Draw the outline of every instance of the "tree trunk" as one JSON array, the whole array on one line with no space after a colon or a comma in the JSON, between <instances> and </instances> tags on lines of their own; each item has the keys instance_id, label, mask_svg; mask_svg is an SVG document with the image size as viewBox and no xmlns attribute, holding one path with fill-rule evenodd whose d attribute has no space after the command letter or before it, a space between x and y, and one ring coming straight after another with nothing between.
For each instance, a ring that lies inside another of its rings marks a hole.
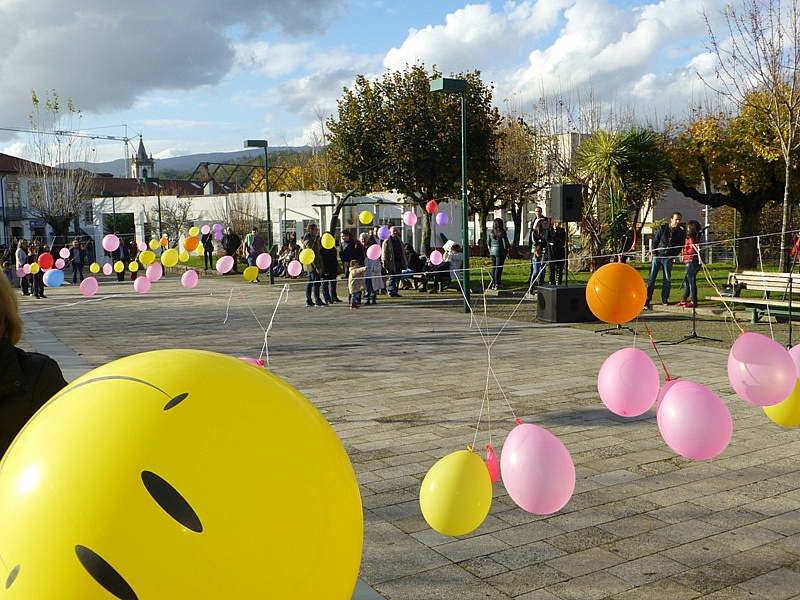
<instances>
[{"instance_id":1,"label":"tree trunk","mask_svg":"<svg viewBox=\"0 0 800 600\"><path fill-rule=\"evenodd\" d=\"M421 219L422 224L421 235L421 249L431 248L432 249L440 244L431 244L432 224L432 215L425 210L425 204L419 204L423 208Z\"/></svg>"},{"instance_id":2,"label":"tree trunk","mask_svg":"<svg viewBox=\"0 0 800 600\"><path fill-rule=\"evenodd\" d=\"M789 264L788 257L789 249L792 245L789 230L789 224L791 204L792 164L792 160L787 160L785 171L785 183L783 201L780 253L779 262L779 270L786 273Z\"/></svg>"},{"instance_id":3,"label":"tree trunk","mask_svg":"<svg viewBox=\"0 0 800 600\"><path fill-rule=\"evenodd\" d=\"M759 220L761 209L748 205L738 210L740 217L739 221L738 244L739 244L737 254L739 269L754 269L759 268L758 261L757 238L759 227ZM734 239L734 244L738 241Z\"/></svg>"},{"instance_id":4,"label":"tree trunk","mask_svg":"<svg viewBox=\"0 0 800 600\"><path fill-rule=\"evenodd\" d=\"M520 258L520 253L519 247L522 231L522 214L520 208L516 203L512 203L510 210L515 228L512 244L512 251L511 258Z\"/></svg>"},{"instance_id":5,"label":"tree trunk","mask_svg":"<svg viewBox=\"0 0 800 600\"><path fill-rule=\"evenodd\" d=\"M479 213L479 252L479 256L488 256L488 236L486 227L486 223L488 219L488 211L484 211Z\"/></svg>"}]
</instances>

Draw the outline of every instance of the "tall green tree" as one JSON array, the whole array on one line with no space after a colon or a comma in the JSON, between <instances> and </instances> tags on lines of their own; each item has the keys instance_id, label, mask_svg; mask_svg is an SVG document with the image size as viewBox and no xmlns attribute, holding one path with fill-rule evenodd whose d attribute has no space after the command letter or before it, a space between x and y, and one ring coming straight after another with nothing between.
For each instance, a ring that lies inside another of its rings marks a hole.
<instances>
[{"instance_id":1,"label":"tall green tree","mask_svg":"<svg viewBox=\"0 0 800 600\"><path fill-rule=\"evenodd\" d=\"M415 65L402 71L388 72L382 79L370 82L360 75L352 89L346 89L338 104L338 116L328 122L331 155L343 176L354 182L359 189L371 189L377 185L400 192L422 208L431 198L439 201L460 197L461 137L460 103L456 96L430 93L430 81L442 75L434 68L431 74L423 66ZM468 173L471 181L485 189L487 179L495 164L496 124L500 117L491 104L491 90L481 83L479 72L455 75L467 80L467 135ZM431 245L431 217L423 210L423 245Z\"/></svg>"}]
</instances>

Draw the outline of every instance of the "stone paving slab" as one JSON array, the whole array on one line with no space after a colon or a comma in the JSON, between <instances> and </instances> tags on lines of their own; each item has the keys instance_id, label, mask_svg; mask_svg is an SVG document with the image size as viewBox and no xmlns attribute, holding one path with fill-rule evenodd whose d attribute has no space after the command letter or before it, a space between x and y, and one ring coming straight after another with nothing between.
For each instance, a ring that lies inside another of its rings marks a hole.
<instances>
[{"instance_id":1,"label":"stone paving slab","mask_svg":"<svg viewBox=\"0 0 800 600\"><path fill-rule=\"evenodd\" d=\"M597 397L596 373L613 351L634 344L656 359L652 346L642 337L601 334L560 324L536 324L481 317L483 336L465 314L434 308L446 304L410 296L351 311L346 305L306 309L300 285L278 307L268 338L270 369L306 394L333 425L350 456L360 484L365 512L365 543L358 591L365 599L464 598L578 599L607 598L800 598L800 462L800 432L775 426L760 409L735 398L726 375L727 349L693 343L658 348L671 374L710 386L729 405L735 426L732 443L720 457L699 463L676 456L661 440L653 411L629 420L608 412ZM27 330L22 346L57 356L69 380L87 368L140 351L180 347L214 350L237 356L259 356L281 287L240 283L233 277L206 277L195 290L183 290L175 277L160 281L149 295L137 295L129 285L102 284L100 295L85 301L74 285L53 289L46 300L21 303ZM515 506L498 483L489 517L474 533L453 539L432 531L421 516L417 499L422 478L436 460L475 441L477 449L491 441L498 455L515 417L547 428L562 439L576 462L577 481L574 496L559 513L534 516ZM487 370L486 340L491 343L492 365L503 391ZM488 378L489 405L482 404Z\"/></svg>"}]
</instances>

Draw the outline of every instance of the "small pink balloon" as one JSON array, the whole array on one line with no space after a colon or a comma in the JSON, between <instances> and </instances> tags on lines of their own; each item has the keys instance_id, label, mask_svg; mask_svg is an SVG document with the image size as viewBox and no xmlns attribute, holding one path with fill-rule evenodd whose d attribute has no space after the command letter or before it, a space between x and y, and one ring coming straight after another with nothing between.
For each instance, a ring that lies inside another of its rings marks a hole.
<instances>
[{"instance_id":1,"label":"small pink balloon","mask_svg":"<svg viewBox=\"0 0 800 600\"><path fill-rule=\"evenodd\" d=\"M487 444L486 447L487 453L485 462L490 475L491 482L496 484L499 479L499 467L498 460L495 454L491 445Z\"/></svg>"},{"instance_id":2,"label":"small pink balloon","mask_svg":"<svg viewBox=\"0 0 800 600\"><path fill-rule=\"evenodd\" d=\"M55 268L58 269L63 269L65 265L65 261L61 258L57 258L55 262Z\"/></svg>"},{"instance_id":3,"label":"small pink balloon","mask_svg":"<svg viewBox=\"0 0 800 600\"><path fill-rule=\"evenodd\" d=\"M138 251L143 252L148 250L148 246L146 242L142 241L141 241L137 243Z\"/></svg>"},{"instance_id":4,"label":"small pink balloon","mask_svg":"<svg viewBox=\"0 0 800 600\"><path fill-rule=\"evenodd\" d=\"M418 219L416 214L412 211L407 211L403 213L402 218L405 225L410 226L414 226L417 222Z\"/></svg>"},{"instance_id":5,"label":"small pink balloon","mask_svg":"<svg viewBox=\"0 0 800 600\"><path fill-rule=\"evenodd\" d=\"M446 226L449 222L449 218L447 214L442 212L438 212L436 215L435 219L437 224L441 226Z\"/></svg>"},{"instance_id":6,"label":"small pink balloon","mask_svg":"<svg viewBox=\"0 0 800 600\"><path fill-rule=\"evenodd\" d=\"M665 394L657 414L657 421L660 433L669 447L680 455L693 460L706 460L719 455L728 445L731 439L733 428L730 412L724 402L711 390L699 384L689 381L683 380L675 383Z\"/></svg>"},{"instance_id":7,"label":"small pink balloon","mask_svg":"<svg viewBox=\"0 0 800 600\"><path fill-rule=\"evenodd\" d=\"M298 276L302 272L303 268L302 264L297 260L292 260L287 266L287 271L290 276L294 277Z\"/></svg>"},{"instance_id":8,"label":"small pink balloon","mask_svg":"<svg viewBox=\"0 0 800 600\"><path fill-rule=\"evenodd\" d=\"M234 264L234 257L226 255L219 258L216 263L216 268L219 273L223 274L229 272L233 268Z\"/></svg>"},{"instance_id":9,"label":"small pink balloon","mask_svg":"<svg viewBox=\"0 0 800 600\"><path fill-rule=\"evenodd\" d=\"M145 273L146 278L151 282L156 282L162 277L163 273L163 268L160 263L156 262L148 266Z\"/></svg>"},{"instance_id":10,"label":"small pink balloon","mask_svg":"<svg viewBox=\"0 0 800 600\"><path fill-rule=\"evenodd\" d=\"M757 406L769 406L784 401L793 390L797 379L797 368L793 359L782 345L768 337L757 333L748 332L740 335L730 350L728 360L728 377L733 388L742 399Z\"/></svg>"},{"instance_id":11,"label":"small pink balloon","mask_svg":"<svg viewBox=\"0 0 800 600\"><path fill-rule=\"evenodd\" d=\"M443 260L443 256L442 253L438 250L433 250L430 255L430 261L433 265L437 265L441 264Z\"/></svg>"},{"instance_id":12,"label":"small pink balloon","mask_svg":"<svg viewBox=\"0 0 800 600\"><path fill-rule=\"evenodd\" d=\"M611 354L602 365L598 375L598 392L602 401L611 412L621 416L632 417L641 415L651 407L658 396L660 380L656 366L645 352L637 348L625 348Z\"/></svg>"},{"instance_id":13,"label":"small pink balloon","mask_svg":"<svg viewBox=\"0 0 800 600\"><path fill-rule=\"evenodd\" d=\"M22 266L22 270L24 274L25 275L30 274L30 265L26 263Z\"/></svg>"},{"instance_id":14,"label":"small pink balloon","mask_svg":"<svg viewBox=\"0 0 800 600\"><path fill-rule=\"evenodd\" d=\"M218 241L223 239L223 235L220 231L216 231L214 234L214 239Z\"/></svg>"},{"instance_id":15,"label":"small pink balloon","mask_svg":"<svg viewBox=\"0 0 800 600\"><path fill-rule=\"evenodd\" d=\"M515 503L528 512L540 515L551 514L563 508L572 496L576 481L574 464L568 450L558 438L546 429L532 424L519 424L509 433L502 448L500 463L503 482L509 495Z\"/></svg>"},{"instance_id":16,"label":"small pink balloon","mask_svg":"<svg viewBox=\"0 0 800 600\"><path fill-rule=\"evenodd\" d=\"M256 266L260 269L264 270L269 268L272 262L272 256L268 253L265 252L260 254L256 258Z\"/></svg>"},{"instance_id":17,"label":"small pink balloon","mask_svg":"<svg viewBox=\"0 0 800 600\"><path fill-rule=\"evenodd\" d=\"M191 289L195 287L198 283L199 279L198 275L196 271L190 269L183 274L181 278L181 283L183 287L187 289Z\"/></svg>"},{"instance_id":18,"label":"small pink balloon","mask_svg":"<svg viewBox=\"0 0 800 600\"><path fill-rule=\"evenodd\" d=\"M23 267L20 267L20 268L16 270L16 273L17 277L21 278L25 276L27 274L26 273Z\"/></svg>"},{"instance_id":19,"label":"small pink balloon","mask_svg":"<svg viewBox=\"0 0 800 600\"><path fill-rule=\"evenodd\" d=\"M59 250L59 256L63 259L68 259L70 255L70 249L66 247L64 247Z\"/></svg>"},{"instance_id":20,"label":"small pink balloon","mask_svg":"<svg viewBox=\"0 0 800 600\"><path fill-rule=\"evenodd\" d=\"M150 290L151 286L150 280L146 277L138 277L133 281L133 286L135 291L142 294L146 293Z\"/></svg>"},{"instance_id":21,"label":"small pink balloon","mask_svg":"<svg viewBox=\"0 0 800 600\"><path fill-rule=\"evenodd\" d=\"M208 225L203 225L201 228L201 233L204 235L208 234L211 230L210 226Z\"/></svg>"},{"instance_id":22,"label":"small pink balloon","mask_svg":"<svg viewBox=\"0 0 800 600\"><path fill-rule=\"evenodd\" d=\"M260 367L265 368L265 361L262 359L256 359L248 357L239 357L240 359L244 361Z\"/></svg>"},{"instance_id":23,"label":"small pink balloon","mask_svg":"<svg viewBox=\"0 0 800 600\"><path fill-rule=\"evenodd\" d=\"M120 240L116 235L112 234L108 234L102 238L102 245L103 249L109 252L115 251L120 245Z\"/></svg>"},{"instance_id":24,"label":"small pink balloon","mask_svg":"<svg viewBox=\"0 0 800 600\"><path fill-rule=\"evenodd\" d=\"M113 272L113 268L111 264L110 263L106 263L105 265L104 263L102 270L105 275L111 275Z\"/></svg>"},{"instance_id":25,"label":"small pink balloon","mask_svg":"<svg viewBox=\"0 0 800 600\"><path fill-rule=\"evenodd\" d=\"M380 240L385 240L389 238L391 234L389 228L385 226L381 226L378 231L378 236Z\"/></svg>"},{"instance_id":26,"label":"small pink balloon","mask_svg":"<svg viewBox=\"0 0 800 600\"><path fill-rule=\"evenodd\" d=\"M672 379L667 381L666 381L660 390L656 402L656 411L658 411L662 402L663 398L666 394L679 380L677 379Z\"/></svg>"},{"instance_id":27,"label":"small pink balloon","mask_svg":"<svg viewBox=\"0 0 800 600\"><path fill-rule=\"evenodd\" d=\"M373 260L377 260L381 257L382 251L380 244L371 244L367 249L366 253L367 257Z\"/></svg>"},{"instance_id":28,"label":"small pink balloon","mask_svg":"<svg viewBox=\"0 0 800 600\"><path fill-rule=\"evenodd\" d=\"M90 276L84 279L80 284L79 288L82 295L87 297L92 296L97 292L99 286L98 282L96 278Z\"/></svg>"}]
</instances>

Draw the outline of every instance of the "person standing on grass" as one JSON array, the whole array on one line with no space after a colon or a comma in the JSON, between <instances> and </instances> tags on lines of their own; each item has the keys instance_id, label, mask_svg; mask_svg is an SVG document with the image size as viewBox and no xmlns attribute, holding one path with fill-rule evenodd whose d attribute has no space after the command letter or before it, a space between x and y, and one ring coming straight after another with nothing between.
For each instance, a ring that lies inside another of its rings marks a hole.
<instances>
[{"instance_id":1,"label":"person standing on grass","mask_svg":"<svg viewBox=\"0 0 800 600\"><path fill-rule=\"evenodd\" d=\"M492 266L491 275L491 284L489 289L503 289L502 280L503 267L510 245L502 219L494 218L492 229L488 239L490 256Z\"/></svg>"},{"instance_id":2,"label":"person standing on grass","mask_svg":"<svg viewBox=\"0 0 800 600\"><path fill-rule=\"evenodd\" d=\"M663 272L663 282L661 294L662 300L662 305L668 305L671 286L671 272L673 261L683 251L685 240L685 234L681 224L682 215L678 212L674 212L671 217L669 223L661 225L658 229L653 241L650 273L647 284L647 294L645 308L650 310L652 297L659 272Z\"/></svg>"},{"instance_id":3,"label":"person standing on grass","mask_svg":"<svg viewBox=\"0 0 800 600\"><path fill-rule=\"evenodd\" d=\"M693 308L697 306L698 302L698 295L696 277L700 267L699 253L698 251L701 240L701 233L700 223L695 220L691 220L687 223L686 232L686 237L683 249L683 260L686 270L684 281L684 288L682 300L677 305L688 308ZM691 294L691 301L687 301Z\"/></svg>"}]
</instances>

